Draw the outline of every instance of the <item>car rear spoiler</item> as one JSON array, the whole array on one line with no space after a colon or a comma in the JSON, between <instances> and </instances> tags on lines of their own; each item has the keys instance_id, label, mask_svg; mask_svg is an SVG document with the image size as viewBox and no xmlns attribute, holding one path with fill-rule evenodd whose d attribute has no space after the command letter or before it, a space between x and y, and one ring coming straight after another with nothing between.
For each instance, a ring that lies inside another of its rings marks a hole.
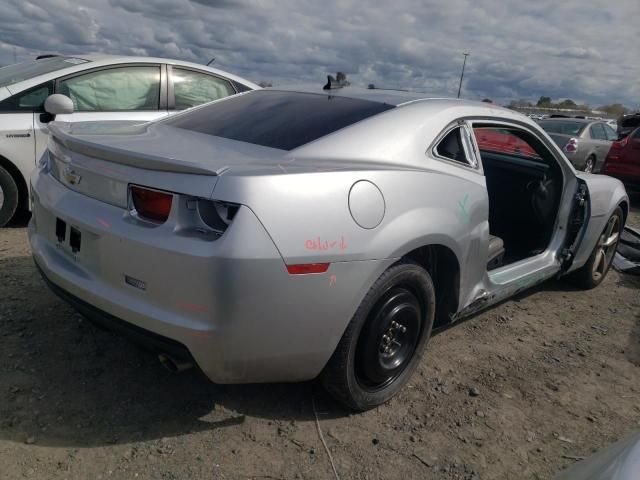
<instances>
[{"instance_id":1,"label":"car rear spoiler","mask_svg":"<svg viewBox=\"0 0 640 480\"><path fill-rule=\"evenodd\" d=\"M134 152L82 138L69 132L70 123L61 123L52 122L48 126L51 136L50 141L56 141L71 151L94 158L147 170L161 171L177 173L217 176L221 174L227 167L219 169L208 168L204 165L192 162L138 152ZM143 123L140 128L147 128Z\"/></svg>"}]
</instances>

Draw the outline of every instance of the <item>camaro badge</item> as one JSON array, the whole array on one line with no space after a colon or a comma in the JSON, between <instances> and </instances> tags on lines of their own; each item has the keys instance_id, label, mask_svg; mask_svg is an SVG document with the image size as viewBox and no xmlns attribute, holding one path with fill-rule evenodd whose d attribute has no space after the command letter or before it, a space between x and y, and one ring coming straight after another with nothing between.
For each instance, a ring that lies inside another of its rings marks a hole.
<instances>
[{"instance_id":1,"label":"camaro badge","mask_svg":"<svg viewBox=\"0 0 640 480\"><path fill-rule=\"evenodd\" d=\"M71 167L66 167L63 173L63 175L66 181L71 185L78 185L82 179L81 175L77 174Z\"/></svg>"}]
</instances>

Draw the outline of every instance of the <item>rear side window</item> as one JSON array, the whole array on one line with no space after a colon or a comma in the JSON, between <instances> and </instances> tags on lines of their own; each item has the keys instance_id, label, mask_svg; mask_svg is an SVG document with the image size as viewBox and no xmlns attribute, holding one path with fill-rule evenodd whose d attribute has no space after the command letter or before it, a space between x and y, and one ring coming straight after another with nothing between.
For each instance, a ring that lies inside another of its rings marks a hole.
<instances>
[{"instance_id":1,"label":"rear side window","mask_svg":"<svg viewBox=\"0 0 640 480\"><path fill-rule=\"evenodd\" d=\"M167 124L175 127L230 139L283 150L291 150L362 120L395 107L382 103L330 95L268 90L259 90L224 100L166 120Z\"/></svg>"},{"instance_id":2,"label":"rear side window","mask_svg":"<svg viewBox=\"0 0 640 480\"><path fill-rule=\"evenodd\" d=\"M175 109L180 110L185 109L235 94L235 91L229 82L223 79L204 73L173 67L173 75L175 102Z\"/></svg>"},{"instance_id":3,"label":"rear side window","mask_svg":"<svg viewBox=\"0 0 640 480\"><path fill-rule=\"evenodd\" d=\"M606 136L608 141L614 141L617 139L617 135L615 131L608 125L606 124L602 124L605 131Z\"/></svg>"},{"instance_id":4,"label":"rear side window","mask_svg":"<svg viewBox=\"0 0 640 480\"><path fill-rule=\"evenodd\" d=\"M73 100L75 111L140 111L157 110L159 106L160 80L160 68L156 66L133 66L106 69L92 72L65 79L59 82L58 92L68 96Z\"/></svg>"},{"instance_id":5,"label":"rear side window","mask_svg":"<svg viewBox=\"0 0 640 480\"><path fill-rule=\"evenodd\" d=\"M435 149L436 155L446 159L469 165L469 163L466 156L464 146L463 147L462 127L456 127L444 136L442 140L438 144Z\"/></svg>"},{"instance_id":6,"label":"rear side window","mask_svg":"<svg viewBox=\"0 0 640 480\"><path fill-rule=\"evenodd\" d=\"M602 125L603 124L595 124L590 127L590 135L592 139L603 140L607 140L607 137L604 129Z\"/></svg>"}]
</instances>

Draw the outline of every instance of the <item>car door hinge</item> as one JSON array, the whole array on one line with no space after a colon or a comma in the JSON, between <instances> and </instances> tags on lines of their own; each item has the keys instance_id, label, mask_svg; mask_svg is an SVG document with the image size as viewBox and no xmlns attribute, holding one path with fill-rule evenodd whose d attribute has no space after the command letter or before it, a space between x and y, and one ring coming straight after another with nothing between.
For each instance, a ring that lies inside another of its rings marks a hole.
<instances>
[{"instance_id":1,"label":"car door hinge","mask_svg":"<svg viewBox=\"0 0 640 480\"><path fill-rule=\"evenodd\" d=\"M561 263L563 263L569 261L573 257L573 253L570 248L563 248L560 252L559 256Z\"/></svg>"},{"instance_id":2,"label":"car door hinge","mask_svg":"<svg viewBox=\"0 0 640 480\"><path fill-rule=\"evenodd\" d=\"M586 186L582 183L579 187L578 191L576 193L574 198L578 205L582 207L584 204L586 200Z\"/></svg>"}]
</instances>

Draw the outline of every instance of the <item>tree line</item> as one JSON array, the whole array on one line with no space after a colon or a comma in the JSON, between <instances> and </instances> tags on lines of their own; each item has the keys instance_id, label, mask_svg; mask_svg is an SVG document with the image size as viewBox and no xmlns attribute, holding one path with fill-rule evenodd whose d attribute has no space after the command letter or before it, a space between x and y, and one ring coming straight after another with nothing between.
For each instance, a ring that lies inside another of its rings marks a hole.
<instances>
[{"instance_id":1,"label":"tree line","mask_svg":"<svg viewBox=\"0 0 640 480\"><path fill-rule=\"evenodd\" d=\"M587 104L579 104L569 98L558 102L553 102L550 96L541 96L535 104L525 99L515 100L509 103L508 107L516 109L521 108L528 108L563 109L575 110L585 112L591 112L594 110L600 111L617 118L622 115L630 112L630 110L620 103L615 103L603 105L596 108L593 108Z\"/></svg>"}]
</instances>

